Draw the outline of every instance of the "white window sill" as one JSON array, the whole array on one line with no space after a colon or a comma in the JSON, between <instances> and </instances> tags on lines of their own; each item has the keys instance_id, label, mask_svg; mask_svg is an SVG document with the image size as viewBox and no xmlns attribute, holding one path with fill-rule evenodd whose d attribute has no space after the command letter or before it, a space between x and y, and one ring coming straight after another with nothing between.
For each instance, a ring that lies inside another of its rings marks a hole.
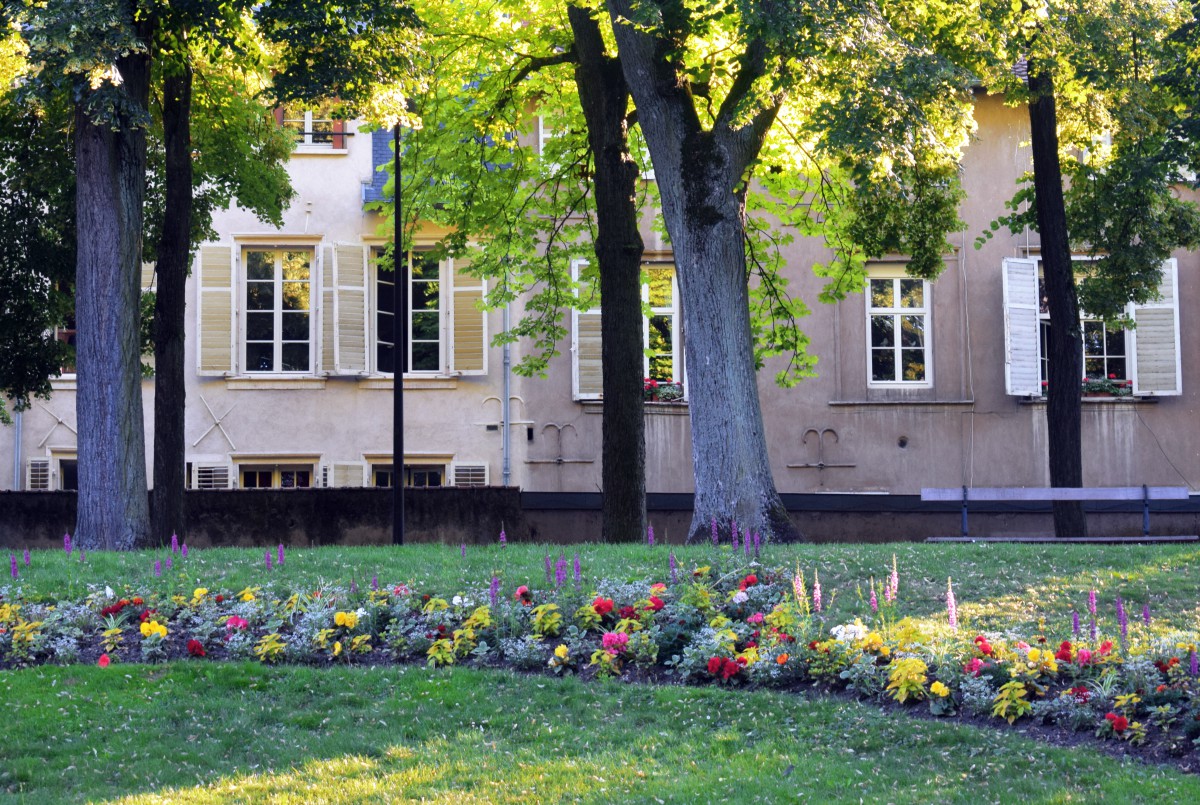
<instances>
[{"instance_id":1,"label":"white window sill","mask_svg":"<svg viewBox=\"0 0 1200 805\"><path fill-rule=\"evenodd\" d=\"M327 381L323 378L310 376L237 376L225 378L226 388L232 390L279 390L324 389Z\"/></svg>"},{"instance_id":2,"label":"white window sill","mask_svg":"<svg viewBox=\"0 0 1200 805\"><path fill-rule=\"evenodd\" d=\"M644 401L644 411L645 415L668 416L689 416L689 403L687 399L676 401ZM603 414L603 399L576 399L577 403L583 406L585 414Z\"/></svg>"},{"instance_id":3,"label":"white window sill","mask_svg":"<svg viewBox=\"0 0 1200 805\"><path fill-rule=\"evenodd\" d=\"M337 149L330 147L298 145L293 152L292 156L343 156L348 154L349 150L345 148Z\"/></svg>"}]
</instances>

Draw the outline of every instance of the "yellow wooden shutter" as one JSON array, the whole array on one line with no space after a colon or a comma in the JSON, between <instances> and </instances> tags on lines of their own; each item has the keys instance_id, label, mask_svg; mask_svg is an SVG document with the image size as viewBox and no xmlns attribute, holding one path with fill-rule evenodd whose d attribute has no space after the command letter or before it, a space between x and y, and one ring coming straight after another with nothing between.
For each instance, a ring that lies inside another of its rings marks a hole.
<instances>
[{"instance_id":1,"label":"yellow wooden shutter","mask_svg":"<svg viewBox=\"0 0 1200 805\"><path fill-rule=\"evenodd\" d=\"M481 310L487 283L481 278L473 276L466 271L467 260L455 259L449 262L452 275L451 328L452 337L449 351L451 372L465 375L484 375L487 370L487 358L486 311Z\"/></svg>"},{"instance_id":2,"label":"yellow wooden shutter","mask_svg":"<svg viewBox=\"0 0 1200 805\"><path fill-rule=\"evenodd\" d=\"M235 369L234 349L235 281L234 250L227 246L208 246L201 248L197 268L199 278L197 372L203 376L217 376L233 373Z\"/></svg>"},{"instance_id":3,"label":"yellow wooden shutter","mask_svg":"<svg viewBox=\"0 0 1200 805\"><path fill-rule=\"evenodd\" d=\"M367 317L368 310L367 261L367 249L364 245L339 243L335 250L336 313L335 336L335 372L342 375L364 373L368 370Z\"/></svg>"}]
</instances>

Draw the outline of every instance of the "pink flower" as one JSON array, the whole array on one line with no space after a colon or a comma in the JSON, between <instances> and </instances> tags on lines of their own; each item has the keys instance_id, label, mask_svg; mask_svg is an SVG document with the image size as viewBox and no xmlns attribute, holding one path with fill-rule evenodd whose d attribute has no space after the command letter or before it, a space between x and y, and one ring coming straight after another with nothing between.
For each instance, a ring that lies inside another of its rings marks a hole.
<instances>
[{"instance_id":1,"label":"pink flower","mask_svg":"<svg viewBox=\"0 0 1200 805\"><path fill-rule=\"evenodd\" d=\"M629 639L629 635L625 633L609 632L602 635L602 648L610 654L615 656L621 653L626 649Z\"/></svg>"},{"instance_id":2,"label":"pink flower","mask_svg":"<svg viewBox=\"0 0 1200 805\"><path fill-rule=\"evenodd\" d=\"M102 668L107 668L110 664L110 657L106 654L101 654L98 660L98 666Z\"/></svg>"},{"instance_id":3,"label":"pink flower","mask_svg":"<svg viewBox=\"0 0 1200 805\"><path fill-rule=\"evenodd\" d=\"M1088 665L1092 660L1093 654L1089 649L1083 648L1078 650L1076 656L1076 660L1079 665Z\"/></svg>"},{"instance_id":4,"label":"pink flower","mask_svg":"<svg viewBox=\"0 0 1200 805\"><path fill-rule=\"evenodd\" d=\"M977 676L984 667L984 661L980 658L974 658L964 665L964 671L972 675Z\"/></svg>"},{"instance_id":5,"label":"pink flower","mask_svg":"<svg viewBox=\"0 0 1200 805\"><path fill-rule=\"evenodd\" d=\"M1027 651L1032 647L1024 641L1018 641L1016 645L1018 650Z\"/></svg>"},{"instance_id":6,"label":"pink flower","mask_svg":"<svg viewBox=\"0 0 1200 805\"><path fill-rule=\"evenodd\" d=\"M763 623L764 619L764 615L760 612L756 612L747 618L747 623L757 625Z\"/></svg>"}]
</instances>

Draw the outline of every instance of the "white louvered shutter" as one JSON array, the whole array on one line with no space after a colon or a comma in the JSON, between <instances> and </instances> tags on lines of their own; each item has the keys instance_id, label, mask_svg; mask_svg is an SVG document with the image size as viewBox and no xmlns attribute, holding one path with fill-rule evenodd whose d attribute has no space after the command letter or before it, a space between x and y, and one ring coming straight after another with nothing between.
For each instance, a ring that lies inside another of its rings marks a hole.
<instances>
[{"instance_id":1,"label":"white louvered shutter","mask_svg":"<svg viewBox=\"0 0 1200 805\"><path fill-rule=\"evenodd\" d=\"M450 261L451 285L450 320L451 343L448 352L451 373L471 376L484 375L487 371L487 312L481 309L486 290L486 281L467 272L468 261L457 258Z\"/></svg>"},{"instance_id":2,"label":"white louvered shutter","mask_svg":"<svg viewBox=\"0 0 1200 805\"><path fill-rule=\"evenodd\" d=\"M334 487L366 487L367 464L363 462L334 462L329 467L329 474L327 486Z\"/></svg>"},{"instance_id":3,"label":"white louvered shutter","mask_svg":"<svg viewBox=\"0 0 1200 805\"><path fill-rule=\"evenodd\" d=\"M30 491L48 491L52 488L51 483L51 461L47 458L33 458L28 461L27 470L26 489Z\"/></svg>"},{"instance_id":4,"label":"white louvered shutter","mask_svg":"<svg viewBox=\"0 0 1200 805\"><path fill-rule=\"evenodd\" d=\"M193 488L200 490L230 489L232 474L229 465L209 464L196 464L195 469L195 479Z\"/></svg>"},{"instance_id":5,"label":"white louvered shutter","mask_svg":"<svg viewBox=\"0 0 1200 805\"><path fill-rule=\"evenodd\" d=\"M575 399L600 399L603 392L601 354L602 347L601 334L601 307L597 305L587 310L572 310L572 345L573 395ZM587 261L579 260L572 263L572 278L578 282L581 270L588 265Z\"/></svg>"},{"instance_id":6,"label":"white louvered shutter","mask_svg":"<svg viewBox=\"0 0 1200 805\"><path fill-rule=\"evenodd\" d=\"M1177 261L1171 258L1164 263L1159 289L1160 299L1141 305L1131 305L1131 313L1136 325L1132 332L1132 349L1134 356L1132 369L1133 393L1140 396L1174 396L1182 394Z\"/></svg>"},{"instance_id":7,"label":"white louvered shutter","mask_svg":"<svg viewBox=\"0 0 1200 805\"><path fill-rule=\"evenodd\" d=\"M235 285L236 275L234 250L227 246L206 246L201 248L197 265L198 281L198 330L197 373L202 376L219 376L233 373L235 369Z\"/></svg>"},{"instance_id":8,"label":"white louvered shutter","mask_svg":"<svg viewBox=\"0 0 1200 805\"><path fill-rule=\"evenodd\" d=\"M1006 391L1010 396L1041 395L1039 364L1039 311L1037 262L1031 259L1008 258L1003 261L1003 294L1005 337L1005 371Z\"/></svg>"},{"instance_id":9,"label":"white louvered shutter","mask_svg":"<svg viewBox=\"0 0 1200 805\"><path fill-rule=\"evenodd\" d=\"M335 249L336 317L335 331L335 372L340 375L351 375L367 372L368 258L367 246L359 244L338 243Z\"/></svg>"},{"instance_id":10,"label":"white louvered shutter","mask_svg":"<svg viewBox=\"0 0 1200 805\"><path fill-rule=\"evenodd\" d=\"M320 288L318 316L320 339L320 348L315 352L319 357L319 372L323 374L332 374L336 371L335 348L336 307L335 303L336 285L334 278L334 255L332 246L324 246L317 250L319 257L317 274L320 278Z\"/></svg>"}]
</instances>

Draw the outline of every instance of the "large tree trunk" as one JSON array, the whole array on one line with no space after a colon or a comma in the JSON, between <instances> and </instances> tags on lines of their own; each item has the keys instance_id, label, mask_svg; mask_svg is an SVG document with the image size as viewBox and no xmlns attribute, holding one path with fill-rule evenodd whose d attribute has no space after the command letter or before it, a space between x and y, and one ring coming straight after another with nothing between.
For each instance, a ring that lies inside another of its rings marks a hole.
<instances>
[{"instance_id":1,"label":"large tree trunk","mask_svg":"<svg viewBox=\"0 0 1200 805\"><path fill-rule=\"evenodd\" d=\"M643 388L643 356L640 265L644 247L638 225L636 199L638 169L629 152L626 117L629 94L619 62L606 54L599 26L590 12L577 6L567 7L578 58L575 77L588 130L589 143L595 164L594 186L597 214L597 236L595 250L600 273L603 388L603 443L602 448L603 520L602 535L605 542L637 541L645 531L645 430Z\"/></svg>"},{"instance_id":2,"label":"large tree trunk","mask_svg":"<svg viewBox=\"0 0 1200 805\"><path fill-rule=\"evenodd\" d=\"M150 76L149 54L135 52L116 61L129 107L119 110L117 120L96 125L84 112L84 102L76 106L77 229L78 239L76 290L78 463L79 485L76 539L83 548L130 549L145 541L149 526L140 363L139 312L146 143L144 127Z\"/></svg>"},{"instance_id":3,"label":"large tree trunk","mask_svg":"<svg viewBox=\"0 0 1200 805\"><path fill-rule=\"evenodd\" d=\"M1041 256L1051 324L1050 331L1047 417L1050 481L1054 487L1082 487L1081 401L1082 351L1077 292L1075 286L1066 221L1058 147L1056 106L1053 83L1049 73L1038 71L1029 77L1029 106L1037 220L1041 241ZM1054 534L1059 537L1082 537L1088 535L1081 501L1053 503Z\"/></svg>"},{"instance_id":4,"label":"large tree trunk","mask_svg":"<svg viewBox=\"0 0 1200 805\"><path fill-rule=\"evenodd\" d=\"M695 483L694 512L688 540L707 539L714 520L721 534L727 536L733 523L775 540L788 541L799 537L776 491L770 467L759 399L749 316L747 267L744 246L744 193L739 189L782 100L757 111L747 121L740 101L747 100L755 79L763 76L765 68L758 45L751 44L710 132L703 129L681 66L672 61L675 48L622 20L637 18L628 0L611 0L609 7L622 64L653 161L665 222L673 245L683 307Z\"/></svg>"},{"instance_id":5,"label":"large tree trunk","mask_svg":"<svg viewBox=\"0 0 1200 805\"><path fill-rule=\"evenodd\" d=\"M184 442L185 416L184 351L185 286L189 259L193 181L190 129L192 71L185 61L164 78L163 101L166 200L163 227L158 247L157 278L154 331L155 367L154 471L151 542L162 544L173 534L184 536L185 447Z\"/></svg>"}]
</instances>

